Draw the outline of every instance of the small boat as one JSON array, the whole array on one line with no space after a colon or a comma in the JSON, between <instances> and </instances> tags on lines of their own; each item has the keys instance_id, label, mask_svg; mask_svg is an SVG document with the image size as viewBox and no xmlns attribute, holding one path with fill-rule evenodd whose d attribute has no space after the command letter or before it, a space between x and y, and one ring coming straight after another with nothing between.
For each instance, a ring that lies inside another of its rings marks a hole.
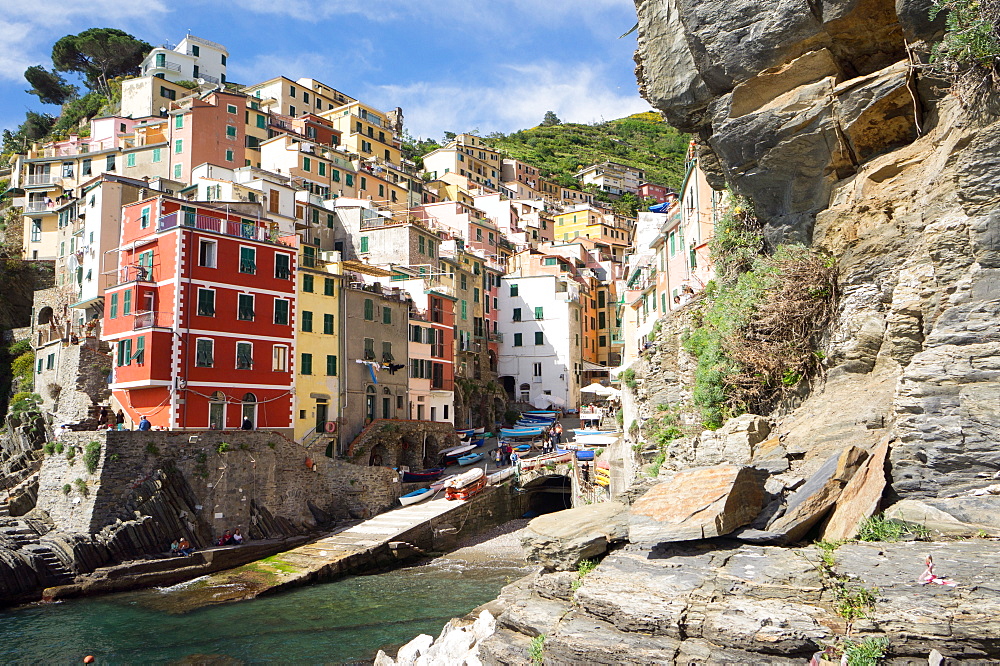
<instances>
[{"instance_id":1,"label":"small boat","mask_svg":"<svg viewBox=\"0 0 1000 666\"><path fill-rule=\"evenodd\" d=\"M601 469L603 468L599 468L594 471L593 477L593 482L597 484L605 487L609 485L610 481L610 476L607 470Z\"/></svg>"},{"instance_id":2,"label":"small boat","mask_svg":"<svg viewBox=\"0 0 1000 666\"><path fill-rule=\"evenodd\" d=\"M474 435L481 435L485 433L485 427L478 427L480 428L475 428L473 432Z\"/></svg>"},{"instance_id":3,"label":"small boat","mask_svg":"<svg viewBox=\"0 0 1000 666\"><path fill-rule=\"evenodd\" d=\"M431 489L436 491L441 489L445 487L460 475L458 474L453 474L442 478L436 481L430 485Z\"/></svg>"},{"instance_id":4,"label":"small boat","mask_svg":"<svg viewBox=\"0 0 1000 666\"><path fill-rule=\"evenodd\" d=\"M583 436L577 435L574 441L578 444L586 446L609 446L614 444L620 439L620 435L585 435Z\"/></svg>"},{"instance_id":5,"label":"small boat","mask_svg":"<svg viewBox=\"0 0 1000 666\"><path fill-rule=\"evenodd\" d=\"M470 436L474 433L474 429L456 429L456 433L461 437L459 438L464 438Z\"/></svg>"},{"instance_id":6,"label":"small boat","mask_svg":"<svg viewBox=\"0 0 1000 666\"><path fill-rule=\"evenodd\" d=\"M528 444L520 444L512 447L516 452L520 453L524 453L528 452L532 449L532 445Z\"/></svg>"},{"instance_id":7,"label":"small boat","mask_svg":"<svg viewBox=\"0 0 1000 666\"><path fill-rule=\"evenodd\" d=\"M443 475L445 468L441 467L431 468L431 469L416 471L404 471L402 477L402 483L421 482L427 482L437 480Z\"/></svg>"},{"instance_id":8,"label":"small boat","mask_svg":"<svg viewBox=\"0 0 1000 666\"><path fill-rule=\"evenodd\" d=\"M594 460L595 452L591 450L580 450L576 452L576 459L582 461L590 461Z\"/></svg>"},{"instance_id":9,"label":"small boat","mask_svg":"<svg viewBox=\"0 0 1000 666\"><path fill-rule=\"evenodd\" d=\"M553 419L558 416L559 412L548 410L531 410L529 411L523 412L523 415L546 416L552 417Z\"/></svg>"},{"instance_id":10,"label":"small boat","mask_svg":"<svg viewBox=\"0 0 1000 666\"><path fill-rule=\"evenodd\" d=\"M485 475L484 471L478 467L467 471L461 474L455 475L448 483L446 487L452 489L461 489L474 483Z\"/></svg>"},{"instance_id":11,"label":"small boat","mask_svg":"<svg viewBox=\"0 0 1000 666\"><path fill-rule=\"evenodd\" d=\"M485 437L481 438L471 440L470 444L475 447L479 447L484 445L486 441Z\"/></svg>"},{"instance_id":12,"label":"small boat","mask_svg":"<svg viewBox=\"0 0 1000 666\"><path fill-rule=\"evenodd\" d=\"M516 469L513 467L509 467L489 475L488 480L489 484L496 485L509 478L514 476Z\"/></svg>"},{"instance_id":13,"label":"small boat","mask_svg":"<svg viewBox=\"0 0 1000 666\"><path fill-rule=\"evenodd\" d=\"M429 487L422 488L402 496L399 499L400 504L405 507L422 501L430 498L434 494L434 490Z\"/></svg>"},{"instance_id":14,"label":"small boat","mask_svg":"<svg viewBox=\"0 0 1000 666\"><path fill-rule=\"evenodd\" d=\"M468 455L458 458L458 464L462 466L467 466L475 463L483 459L485 453L476 453Z\"/></svg>"},{"instance_id":15,"label":"small boat","mask_svg":"<svg viewBox=\"0 0 1000 666\"><path fill-rule=\"evenodd\" d=\"M542 435L544 428L538 427L534 428L525 428L501 429L500 436L504 438L536 437Z\"/></svg>"},{"instance_id":16,"label":"small boat","mask_svg":"<svg viewBox=\"0 0 1000 666\"><path fill-rule=\"evenodd\" d=\"M482 492L488 485L487 477L483 476L477 481L460 489L452 488L446 489L446 499L451 500L467 500Z\"/></svg>"},{"instance_id":17,"label":"small boat","mask_svg":"<svg viewBox=\"0 0 1000 666\"><path fill-rule=\"evenodd\" d=\"M475 447L469 444L465 444L440 451L440 455L446 458L456 458L471 452Z\"/></svg>"},{"instance_id":18,"label":"small boat","mask_svg":"<svg viewBox=\"0 0 1000 666\"><path fill-rule=\"evenodd\" d=\"M622 431L614 430L605 430L581 428L579 429L572 429L576 436L587 435L620 435Z\"/></svg>"}]
</instances>

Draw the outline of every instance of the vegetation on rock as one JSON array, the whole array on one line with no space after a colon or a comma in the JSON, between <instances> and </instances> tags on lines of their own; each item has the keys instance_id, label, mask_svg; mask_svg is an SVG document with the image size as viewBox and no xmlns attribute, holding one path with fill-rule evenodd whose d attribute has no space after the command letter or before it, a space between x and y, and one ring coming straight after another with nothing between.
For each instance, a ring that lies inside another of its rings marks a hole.
<instances>
[{"instance_id":1,"label":"vegetation on rock","mask_svg":"<svg viewBox=\"0 0 1000 666\"><path fill-rule=\"evenodd\" d=\"M982 90L1000 89L1000 0L933 0L932 19L942 12L946 12L946 29L943 40L933 46L931 62L932 71L949 79L959 96L967 100Z\"/></svg>"}]
</instances>

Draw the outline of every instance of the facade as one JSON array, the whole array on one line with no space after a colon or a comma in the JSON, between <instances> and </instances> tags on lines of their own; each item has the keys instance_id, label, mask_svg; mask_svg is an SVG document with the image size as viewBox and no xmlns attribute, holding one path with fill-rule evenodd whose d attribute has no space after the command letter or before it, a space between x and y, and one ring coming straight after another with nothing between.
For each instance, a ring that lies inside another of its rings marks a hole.
<instances>
[{"instance_id":1,"label":"facade","mask_svg":"<svg viewBox=\"0 0 1000 666\"><path fill-rule=\"evenodd\" d=\"M159 195L123 207L115 274L106 290L102 339L112 345L113 372L110 386L114 400L134 424L145 414L154 427L174 429L238 429L247 418L255 428L288 430L291 434L296 312L295 271L295 237L276 238L259 206L247 205L243 213L222 206Z\"/></svg>"},{"instance_id":2,"label":"facade","mask_svg":"<svg viewBox=\"0 0 1000 666\"><path fill-rule=\"evenodd\" d=\"M585 184L591 184L614 196L619 196L626 193L638 194L640 183L645 181L645 174L642 170L622 164L609 161L587 167L574 175Z\"/></svg>"},{"instance_id":3,"label":"facade","mask_svg":"<svg viewBox=\"0 0 1000 666\"><path fill-rule=\"evenodd\" d=\"M645 200L653 199L658 204L667 202L672 197L676 197L676 194L666 186L649 183L643 183L639 186L637 194L640 199Z\"/></svg>"},{"instance_id":4,"label":"facade","mask_svg":"<svg viewBox=\"0 0 1000 666\"><path fill-rule=\"evenodd\" d=\"M172 81L192 81L197 83L226 84L228 50L222 45L187 33L176 47L170 48L163 46L153 48L143 61L141 68L143 75Z\"/></svg>"},{"instance_id":5,"label":"facade","mask_svg":"<svg viewBox=\"0 0 1000 666\"><path fill-rule=\"evenodd\" d=\"M399 283L412 297L409 318L410 332L409 339L409 419L453 423L454 414L454 299L419 279Z\"/></svg>"},{"instance_id":6,"label":"facade","mask_svg":"<svg viewBox=\"0 0 1000 666\"><path fill-rule=\"evenodd\" d=\"M499 153L485 144L481 138L470 134L459 134L444 146L424 156L423 160L425 172L430 174L431 179L436 179L448 173L454 173L468 178L476 184L496 190L502 183L502 161Z\"/></svg>"}]
</instances>

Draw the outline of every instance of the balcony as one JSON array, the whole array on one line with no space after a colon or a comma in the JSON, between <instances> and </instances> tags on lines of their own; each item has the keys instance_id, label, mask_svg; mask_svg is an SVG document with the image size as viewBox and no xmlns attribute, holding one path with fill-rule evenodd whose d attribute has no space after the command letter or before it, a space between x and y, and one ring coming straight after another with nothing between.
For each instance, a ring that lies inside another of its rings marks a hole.
<instances>
[{"instance_id":1,"label":"balcony","mask_svg":"<svg viewBox=\"0 0 1000 666\"><path fill-rule=\"evenodd\" d=\"M156 232L163 232L179 226L186 228L202 230L243 239L265 242L277 242L263 222L257 223L246 223L236 220L227 220L209 216L184 214L182 223L181 216L176 212L160 217L157 222Z\"/></svg>"},{"instance_id":2,"label":"balcony","mask_svg":"<svg viewBox=\"0 0 1000 666\"><path fill-rule=\"evenodd\" d=\"M503 343L503 333L498 332L496 333L488 333L487 338L488 342L497 343Z\"/></svg>"},{"instance_id":3,"label":"balcony","mask_svg":"<svg viewBox=\"0 0 1000 666\"><path fill-rule=\"evenodd\" d=\"M54 204L50 205L46 201L32 200L27 202L24 208L24 213L42 213L55 212L54 208Z\"/></svg>"},{"instance_id":4,"label":"balcony","mask_svg":"<svg viewBox=\"0 0 1000 666\"><path fill-rule=\"evenodd\" d=\"M56 185L61 179L52 174L44 173L42 174L33 174L26 177L24 184L25 187L34 187Z\"/></svg>"},{"instance_id":5,"label":"balcony","mask_svg":"<svg viewBox=\"0 0 1000 666\"><path fill-rule=\"evenodd\" d=\"M172 314L173 313L149 311L140 311L133 314L133 330L139 330L157 327L170 327Z\"/></svg>"},{"instance_id":6,"label":"balcony","mask_svg":"<svg viewBox=\"0 0 1000 666\"><path fill-rule=\"evenodd\" d=\"M144 69L144 74L148 73L151 70L167 70L181 72L182 70L181 65L170 61L162 61L161 63L148 66Z\"/></svg>"},{"instance_id":7,"label":"balcony","mask_svg":"<svg viewBox=\"0 0 1000 666\"><path fill-rule=\"evenodd\" d=\"M108 277L108 287L137 282L153 283L153 279L152 268L139 265L127 265L105 273Z\"/></svg>"}]
</instances>

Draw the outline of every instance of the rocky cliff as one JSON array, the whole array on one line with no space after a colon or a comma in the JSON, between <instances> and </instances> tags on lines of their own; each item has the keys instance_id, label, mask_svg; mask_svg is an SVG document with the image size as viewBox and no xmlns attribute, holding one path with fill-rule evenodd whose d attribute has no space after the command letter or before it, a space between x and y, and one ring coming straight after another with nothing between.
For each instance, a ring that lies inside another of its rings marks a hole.
<instances>
[{"instance_id":1,"label":"rocky cliff","mask_svg":"<svg viewBox=\"0 0 1000 666\"><path fill-rule=\"evenodd\" d=\"M838 261L840 294L836 317L822 343L827 376L780 434L784 437L819 438L840 440L876 427L897 436L891 454L893 490L906 498L945 498L984 487L1000 472L998 417L1000 410L1000 199L1000 117L988 103L954 94L925 68L931 44L942 36L944 14L930 20L931 0L855 0L759 3L744 1L639 0L637 6L640 28L637 75L643 95L680 129L697 133L702 158L718 188L726 184L752 201L770 246L795 241L831 252ZM802 418L811 410L811 436Z\"/></svg>"}]
</instances>

